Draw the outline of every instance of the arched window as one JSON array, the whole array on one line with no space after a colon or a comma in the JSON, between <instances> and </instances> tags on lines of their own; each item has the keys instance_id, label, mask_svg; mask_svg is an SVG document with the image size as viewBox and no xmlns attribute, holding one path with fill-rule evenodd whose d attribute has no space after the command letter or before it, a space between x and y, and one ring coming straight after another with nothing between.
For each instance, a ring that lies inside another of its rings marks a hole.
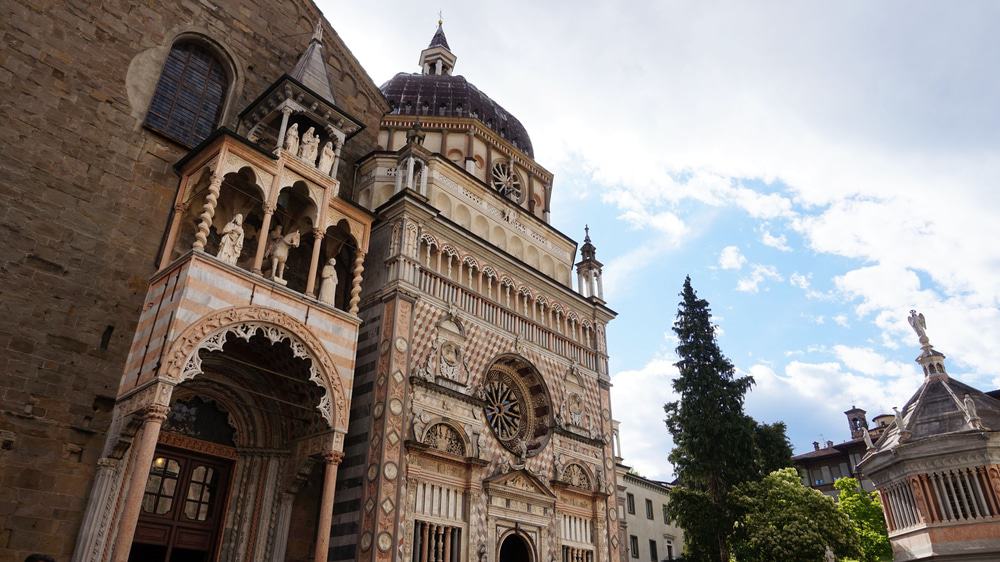
<instances>
[{"instance_id":1,"label":"arched window","mask_svg":"<svg viewBox=\"0 0 1000 562\"><path fill-rule=\"evenodd\" d=\"M174 44L166 60L150 105L146 120L147 126L188 147L193 147L206 138L215 128L220 117L228 87L228 80L222 63L214 53L195 42L185 41Z\"/></svg>"}]
</instances>

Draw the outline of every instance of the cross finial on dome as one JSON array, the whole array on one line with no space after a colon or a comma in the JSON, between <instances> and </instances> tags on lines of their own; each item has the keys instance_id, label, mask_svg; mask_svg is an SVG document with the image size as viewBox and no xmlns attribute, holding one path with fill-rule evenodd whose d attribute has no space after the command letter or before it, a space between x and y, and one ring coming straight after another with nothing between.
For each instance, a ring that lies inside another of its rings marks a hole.
<instances>
[{"instance_id":1,"label":"cross finial on dome","mask_svg":"<svg viewBox=\"0 0 1000 562\"><path fill-rule=\"evenodd\" d=\"M589 224L585 224L585 241L588 242L590 241L589 232Z\"/></svg>"},{"instance_id":2,"label":"cross finial on dome","mask_svg":"<svg viewBox=\"0 0 1000 562\"><path fill-rule=\"evenodd\" d=\"M443 23L443 17L442 12L443 11L439 10L438 15L439 16L438 21L438 26L439 28L442 27Z\"/></svg>"}]
</instances>

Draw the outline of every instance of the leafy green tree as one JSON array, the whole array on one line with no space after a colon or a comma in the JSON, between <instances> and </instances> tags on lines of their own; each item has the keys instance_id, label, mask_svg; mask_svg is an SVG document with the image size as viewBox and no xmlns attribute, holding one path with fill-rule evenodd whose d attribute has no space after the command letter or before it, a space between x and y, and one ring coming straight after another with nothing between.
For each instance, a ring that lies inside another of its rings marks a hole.
<instances>
[{"instance_id":1,"label":"leafy green tree","mask_svg":"<svg viewBox=\"0 0 1000 562\"><path fill-rule=\"evenodd\" d=\"M857 535L847 516L840 512L831 498L803 485L799 476L794 468L785 468L773 472L761 480L742 484L734 495L734 502L742 508L743 514L737 524L733 539L733 553L738 561L816 562L822 560L828 546L838 557L855 556L859 552Z\"/></svg>"},{"instance_id":2,"label":"leafy green tree","mask_svg":"<svg viewBox=\"0 0 1000 562\"><path fill-rule=\"evenodd\" d=\"M755 458L757 465L757 472L761 478L776 470L793 466L792 460L793 450L786 433L787 427L784 422L776 422L772 424L761 424L751 418L748 422L752 424L754 434Z\"/></svg>"},{"instance_id":3,"label":"leafy green tree","mask_svg":"<svg viewBox=\"0 0 1000 562\"><path fill-rule=\"evenodd\" d=\"M670 515L685 531L686 559L698 562L730 562L729 538L740 513L731 503L730 492L739 484L757 477L755 466L754 431L743 410L744 396L753 383L751 376L736 377L734 366L719 349L708 301L698 298L687 276L680 295L682 299L673 328L678 340L677 349L679 376L674 379L673 387L681 399L665 405L667 427L673 437L674 447L669 457L681 482L672 492L668 508Z\"/></svg>"},{"instance_id":4,"label":"leafy green tree","mask_svg":"<svg viewBox=\"0 0 1000 562\"><path fill-rule=\"evenodd\" d=\"M859 538L860 553L858 557L861 562L877 562L883 560L890 560L892 556L892 551L888 536L882 507L879 497L876 493L863 490L855 478L844 477L836 480L834 486L839 493L837 505L838 510L848 518Z\"/></svg>"}]
</instances>

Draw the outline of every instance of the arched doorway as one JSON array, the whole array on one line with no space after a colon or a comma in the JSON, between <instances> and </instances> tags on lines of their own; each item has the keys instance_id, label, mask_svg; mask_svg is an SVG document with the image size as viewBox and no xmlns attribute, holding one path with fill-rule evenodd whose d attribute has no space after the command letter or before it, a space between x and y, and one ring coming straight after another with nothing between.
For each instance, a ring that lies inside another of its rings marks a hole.
<instances>
[{"instance_id":1,"label":"arched doorway","mask_svg":"<svg viewBox=\"0 0 1000 562\"><path fill-rule=\"evenodd\" d=\"M531 550L529 545L523 537L515 533L511 533L502 542L498 558L498 562L532 562L533 558L531 554Z\"/></svg>"}]
</instances>

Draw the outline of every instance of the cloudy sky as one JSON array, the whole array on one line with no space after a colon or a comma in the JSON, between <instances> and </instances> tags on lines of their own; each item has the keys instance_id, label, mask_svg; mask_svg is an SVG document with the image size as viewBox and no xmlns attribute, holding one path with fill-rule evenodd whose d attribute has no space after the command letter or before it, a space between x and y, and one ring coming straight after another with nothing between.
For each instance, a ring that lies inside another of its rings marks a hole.
<instances>
[{"instance_id":1,"label":"cloudy sky","mask_svg":"<svg viewBox=\"0 0 1000 562\"><path fill-rule=\"evenodd\" d=\"M675 374L671 325L684 275L691 274L696 290L712 303L723 349L740 369L758 382L746 401L750 414L763 421L785 420L797 453L809 450L813 440L846 440L849 431L843 411L855 404L874 415L906 401L922 380L913 360L919 350L905 318L912 307L925 313L932 342L947 355L952 375L985 391L1000 386L1000 219L1000 33L1000 4L993 2L570 2L373 2L320 0L326 15L379 85L399 71L417 71L418 54L434 33L438 8L443 9L447 38L458 57L457 70L519 118L531 134L537 160L555 174L552 223L578 239L588 222L605 268L607 300L620 315L609 331L615 417L621 420L625 461L649 477L671 476L662 404L673 398L669 382Z\"/></svg>"}]
</instances>

